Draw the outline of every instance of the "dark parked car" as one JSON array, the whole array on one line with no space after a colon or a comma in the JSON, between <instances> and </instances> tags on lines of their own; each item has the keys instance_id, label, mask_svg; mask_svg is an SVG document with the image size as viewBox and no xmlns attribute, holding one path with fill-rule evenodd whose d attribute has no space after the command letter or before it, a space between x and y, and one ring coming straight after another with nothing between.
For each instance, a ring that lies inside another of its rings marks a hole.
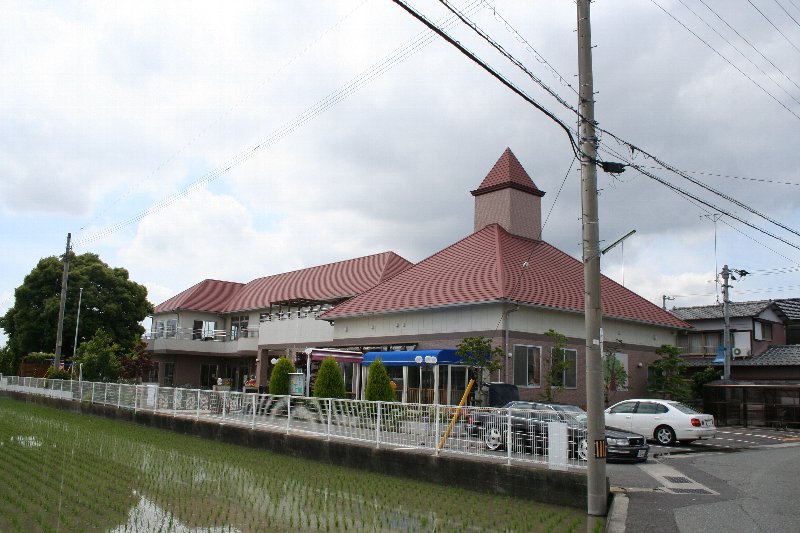
<instances>
[{"instance_id":1,"label":"dark parked car","mask_svg":"<svg viewBox=\"0 0 800 533\"><path fill-rule=\"evenodd\" d=\"M537 454L546 454L548 447L548 422L554 421L566 423L570 458L584 460L588 458L589 449L586 437L586 424L587 414L580 407L564 404L522 401L511 401L498 410L484 411L468 416L467 427L472 434L482 440L486 448L490 450L503 449L507 442L507 429L510 421L513 434L513 442L515 446L523 446ZM639 461L646 461L649 449L645 439L642 435L607 427L605 431L608 459Z\"/></svg>"}]
</instances>

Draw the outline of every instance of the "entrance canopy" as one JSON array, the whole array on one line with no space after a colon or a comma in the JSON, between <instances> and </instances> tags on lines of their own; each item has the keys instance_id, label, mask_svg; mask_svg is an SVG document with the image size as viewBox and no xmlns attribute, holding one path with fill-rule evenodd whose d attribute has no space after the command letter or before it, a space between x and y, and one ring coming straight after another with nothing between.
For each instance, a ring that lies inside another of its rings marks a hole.
<instances>
[{"instance_id":1,"label":"entrance canopy","mask_svg":"<svg viewBox=\"0 0 800 533\"><path fill-rule=\"evenodd\" d=\"M348 363L362 363L362 353L360 352L342 350L309 348L304 351L308 357L308 361L321 361L329 357L333 357L337 362Z\"/></svg>"},{"instance_id":2,"label":"entrance canopy","mask_svg":"<svg viewBox=\"0 0 800 533\"><path fill-rule=\"evenodd\" d=\"M376 359L380 359L384 366L408 366L415 367L424 364L453 365L461 365L466 364L458 358L454 349L436 349L432 350L391 351L383 352L367 352L363 357L362 365L369 365Z\"/></svg>"}]
</instances>

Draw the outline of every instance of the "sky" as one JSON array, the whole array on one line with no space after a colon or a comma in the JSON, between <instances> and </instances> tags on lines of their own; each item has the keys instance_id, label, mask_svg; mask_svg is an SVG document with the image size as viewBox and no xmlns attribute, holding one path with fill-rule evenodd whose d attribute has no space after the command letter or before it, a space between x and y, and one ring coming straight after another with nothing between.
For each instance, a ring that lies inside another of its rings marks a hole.
<instances>
[{"instance_id":1,"label":"sky","mask_svg":"<svg viewBox=\"0 0 800 533\"><path fill-rule=\"evenodd\" d=\"M155 305L206 278L243 282L268 275L389 251L416 263L473 232L473 198L470 194L509 146L541 190L545 240L573 256L581 257L580 171L564 129L389 0L258 2L64 2L0 0L0 246L0 315L14 304L14 291L42 257L63 254L68 231L76 253L96 252L109 266L126 268ZM731 301L800 297L800 0L596 1L591 6L593 81L602 160L634 163L652 177L629 167L619 175L598 172L600 247L606 247L632 230L637 232L602 256L602 273L656 304L681 307L721 302L717 272L725 265L751 274L732 283ZM511 62L436 0L409 0L409 4L574 131L577 121L577 44L575 3L563 0L459 0L452 3L528 72Z\"/></svg>"}]
</instances>

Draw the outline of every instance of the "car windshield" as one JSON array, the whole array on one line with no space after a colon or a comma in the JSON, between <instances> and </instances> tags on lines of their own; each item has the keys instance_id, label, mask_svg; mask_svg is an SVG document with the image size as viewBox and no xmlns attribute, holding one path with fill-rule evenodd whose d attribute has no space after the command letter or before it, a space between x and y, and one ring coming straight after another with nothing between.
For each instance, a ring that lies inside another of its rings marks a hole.
<instances>
[{"instance_id":1,"label":"car windshield","mask_svg":"<svg viewBox=\"0 0 800 533\"><path fill-rule=\"evenodd\" d=\"M554 409L559 412L567 419L581 425L586 425L588 414L579 407L570 405L553 405Z\"/></svg>"},{"instance_id":2,"label":"car windshield","mask_svg":"<svg viewBox=\"0 0 800 533\"><path fill-rule=\"evenodd\" d=\"M688 406L678 402L670 402L669 405L685 414L701 414L700 412Z\"/></svg>"}]
</instances>

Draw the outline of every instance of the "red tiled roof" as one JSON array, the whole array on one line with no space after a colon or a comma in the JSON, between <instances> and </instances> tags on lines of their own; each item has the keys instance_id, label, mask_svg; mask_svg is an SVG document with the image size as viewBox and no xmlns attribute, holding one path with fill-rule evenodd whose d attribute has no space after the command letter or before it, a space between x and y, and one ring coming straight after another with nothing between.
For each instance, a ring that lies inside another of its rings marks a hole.
<instances>
[{"instance_id":1,"label":"red tiled roof","mask_svg":"<svg viewBox=\"0 0 800 533\"><path fill-rule=\"evenodd\" d=\"M496 224L492 224L402 272L390 280L335 307L322 316L327 319L341 317L507 300L565 311L584 312L584 276L581 262L545 242L512 235ZM601 280L603 312L605 316L679 328L689 328L688 324L666 311L613 281L603 276ZM522 266L527 261L528 267Z\"/></svg>"},{"instance_id":2,"label":"red tiled roof","mask_svg":"<svg viewBox=\"0 0 800 533\"><path fill-rule=\"evenodd\" d=\"M475 196L510 187L533 194L537 196L543 196L544 192L538 189L526 171L509 147L503 153L477 189L470 193Z\"/></svg>"},{"instance_id":3,"label":"red tiled roof","mask_svg":"<svg viewBox=\"0 0 800 533\"><path fill-rule=\"evenodd\" d=\"M206 279L162 303L155 307L154 313L165 313L181 309L212 312L218 313L222 312L233 295L245 285L240 283Z\"/></svg>"},{"instance_id":4,"label":"red tiled roof","mask_svg":"<svg viewBox=\"0 0 800 533\"><path fill-rule=\"evenodd\" d=\"M271 302L277 302L293 300L333 300L357 295L392 277L410 267L412 263L392 252L383 253L261 278L248 282L225 306L224 312L229 312L268 308Z\"/></svg>"}]
</instances>

